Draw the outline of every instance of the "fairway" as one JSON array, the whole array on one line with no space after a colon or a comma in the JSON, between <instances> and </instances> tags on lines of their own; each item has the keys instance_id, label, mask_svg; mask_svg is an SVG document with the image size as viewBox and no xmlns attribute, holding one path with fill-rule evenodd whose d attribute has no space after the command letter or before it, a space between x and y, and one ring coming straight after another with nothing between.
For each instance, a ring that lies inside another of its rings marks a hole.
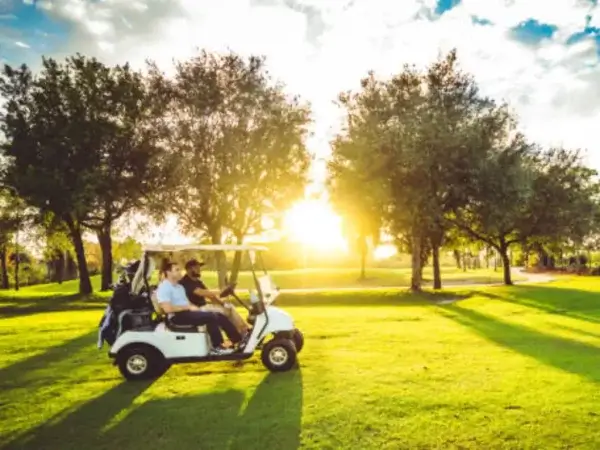
<instances>
[{"instance_id":1,"label":"fairway","mask_svg":"<svg viewBox=\"0 0 600 450\"><path fill-rule=\"evenodd\" d=\"M435 305L430 295L418 299L401 291L282 295L280 305L293 315L307 338L298 369L285 374L269 374L256 357L237 368L231 363L175 366L154 383L125 383L102 351L95 349L96 329L102 304L62 303L63 311L48 313L6 314L0 322L1 446L12 449L200 449L469 448L599 448L600 396L597 388L600 377L600 287L595 279L579 279L553 284L457 291L440 295L465 297L463 301L444 306Z\"/></svg>"}]
</instances>

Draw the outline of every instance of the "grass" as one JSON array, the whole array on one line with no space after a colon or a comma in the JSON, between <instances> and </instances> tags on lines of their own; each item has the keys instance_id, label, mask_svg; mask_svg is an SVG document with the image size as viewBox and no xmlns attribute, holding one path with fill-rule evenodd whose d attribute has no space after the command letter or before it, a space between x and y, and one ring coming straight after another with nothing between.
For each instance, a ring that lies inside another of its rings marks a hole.
<instances>
[{"instance_id":1,"label":"grass","mask_svg":"<svg viewBox=\"0 0 600 450\"><path fill-rule=\"evenodd\" d=\"M95 347L95 333L103 303L91 301L93 309L80 308L87 302L71 298L51 312L13 312L0 321L0 446L12 449L200 449L399 449L600 448L600 287L594 278L567 278L555 283L502 288L461 289L416 297L401 290L283 294L278 303L292 314L307 338L298 369L285 374L268 374L256 357L237 367L230 363L178 365L154 383L125 383L106 357L106 348L99 352ZM431 301L446 297L464 297L464 301L442 306ZM59 298L37 300L23 296L18 301L41 305Z\"/></svg>"},{"instance_id":2,"label":"grass","mask_svg":"<svg viewBox=\"0 0 600 450\"><path fill-rule=\"evenodd\" d=\"M367 270L367 279L359 280L360 273L358 269L304 269L271 271L270 273L278 285L283 289L297 289L316 288L329 289L342 287L346 288L361 287L391 287L406 286L410 285L411 270L406 268L393 269L389 268L371 268ZM502 270L482 269L464 271L455 267L442 267L442 280L446 285L467 284L481 284L498 283L502 281ZM70 281L62 284L50 284L31 286L25 288L17 293L11 290L9 296L18 297L30 297L35 293L37 297L44 297L62 295L66 292L77 292L77 281ZM251 272L240 272L238 283L238 289L248 289L254 286ZM208 286L218 286L216 272L207 271L203 273L203 278ZM433 278L431 267L425 267L424 272L424 279L425 283L431 283ZM91 281L95 291L100 289L100 276L94 276ZM523 276L513 275L514 281L523 280ZM0 297L8 295L4 292L0 291Z\"/></svg>"}]
</instances>

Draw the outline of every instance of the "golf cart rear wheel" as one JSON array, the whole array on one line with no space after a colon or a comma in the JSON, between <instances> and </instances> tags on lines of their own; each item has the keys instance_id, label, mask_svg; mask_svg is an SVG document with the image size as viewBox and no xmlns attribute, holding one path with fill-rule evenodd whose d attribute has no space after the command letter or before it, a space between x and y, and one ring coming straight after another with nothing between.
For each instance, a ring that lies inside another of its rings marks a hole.
<instances>
[{"instance_id":1,"label":"golf cart rear wheel","mask_svg":"<svg viewBox=\"0 0 600 450\"><path fill-rule=\"evenodd\" d=\"M149 346L143 345L136 345L123 348L117 355L117 364L121 373L127 380L131 381L146 380L160 377L168 368L167 362L162 354L157 350Z\"/></svg>"},{"instance_id":2,"label":"golf cart rear wheel","mask_svg":"<svg viewBox=\"0 0 600 450\"><path fill-rule=\"evenodd\" d=\"M297 354L296 348L293 341L288 339L276 338L266 343L263 348L261 354L261 358L263 363L266 368L273 372L284 372L289 370L296 364Z\"/></svg>"},{"instance_id":3,"label":"golf cart rear wheel","mask_svg":"<svg viewBox=\"0 0 600 450\"><path fill-rule=\"evenodd\" d=\"M304 337L302 333L299 329L295 328L293 334L293 339L296 349L296 353L300 353L304 345Z\"/></svg>"}]
</instances>

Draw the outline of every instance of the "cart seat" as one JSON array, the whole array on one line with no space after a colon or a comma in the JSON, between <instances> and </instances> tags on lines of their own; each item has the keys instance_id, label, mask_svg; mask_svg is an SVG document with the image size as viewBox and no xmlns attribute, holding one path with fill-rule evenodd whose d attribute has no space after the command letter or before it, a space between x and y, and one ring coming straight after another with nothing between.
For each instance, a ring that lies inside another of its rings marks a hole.
<instances>
[{"instance_id":1,"label":"cart seat","mask_svg":"<svg viewBox=\"0 0 600 450\"><path fill-rule=\"evenodd\" d=\"M156 294L155 290L151 295L151 301L155 311L160 319L164 322L167 328L172 331L181 332L206 332L206 327L204 326L184 325L174 324L170 319L163 311L159 303Z\"/></svg>"}]
</instances>

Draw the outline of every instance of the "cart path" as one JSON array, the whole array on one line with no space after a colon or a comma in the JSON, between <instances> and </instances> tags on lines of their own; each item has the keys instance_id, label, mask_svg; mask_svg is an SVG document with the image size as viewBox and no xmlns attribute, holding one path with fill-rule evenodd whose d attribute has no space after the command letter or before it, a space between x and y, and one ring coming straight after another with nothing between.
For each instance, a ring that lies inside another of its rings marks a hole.
<instances>
[{"instance_id":1,"label":"cart path","mask_svg":"<svg viewBox=\"0 0 600 450\"><path fill-rule=\"evenodd\" d=\"M318 293L327 291L342 292L370 291L391 290L406 290L409 285L401 286L367 286L345 287L335 287L329 288L325 287L317 288L303 288L281 289L279 293ZM533 273L526 273L522 267L515 267L510 269L513 276L517 275L521 277L525 277L525 279L512 282L515 284L533 284L553 282L556 279L552 276L547 274ZM503 282L485 283L475 283L467 281L452 281L444 282L442 277L442 283L444 288L459 287L483 287L504 286ZM423 284L423 285L430 288L434 285L431 281Z\"/></svg>"}]
</instances>

